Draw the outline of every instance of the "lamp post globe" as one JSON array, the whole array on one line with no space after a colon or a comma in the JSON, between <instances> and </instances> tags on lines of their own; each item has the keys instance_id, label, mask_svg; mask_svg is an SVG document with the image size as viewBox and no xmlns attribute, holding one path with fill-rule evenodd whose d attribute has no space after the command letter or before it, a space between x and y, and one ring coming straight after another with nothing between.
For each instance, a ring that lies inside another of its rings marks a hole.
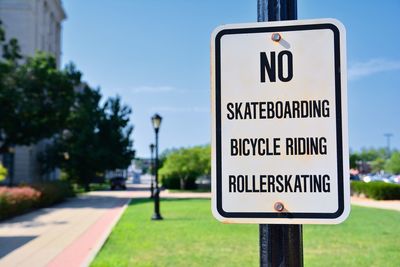
<instances>
[{"instance_id":1,"label":"lamp post globe","mask_svg":"<svg viewBox=\"0 0 400 267\"><path fill-rule=\"evenodd\" d=\"M153 115L151 119L153 127L156 132L158 132L159 129L161 124L162 118L159 114L154 114L156 115Z\"/></svg>"},{"instance_id":2,"label":"lamp post globe","mask_svg":"<svg viewBox=\"0 0 400 267\"><path fill-rule=\"evenodd\" d=\"M159 114L156 114L152 116L151 120L155 133L155 162L154 166L155 170L155 181L154 202L154 213L151 219L154 220L161 220L163 219L160 213L160 197L159 199L160 190L158 184L158 137L159 129L161 124L162 118Z\"/></svg>"}]
</instances>

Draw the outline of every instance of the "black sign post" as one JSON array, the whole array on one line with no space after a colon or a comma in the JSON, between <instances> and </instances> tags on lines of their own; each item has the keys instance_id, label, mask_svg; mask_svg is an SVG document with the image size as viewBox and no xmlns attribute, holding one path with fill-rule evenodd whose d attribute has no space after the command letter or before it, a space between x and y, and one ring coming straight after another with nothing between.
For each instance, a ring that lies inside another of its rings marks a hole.
<instances>
[{"instance_id":1,"label":"black sign post","mask_svg":"<svg viewBox=\"0 0 400 267\"><path fill-rule=\"evenodd\" d=\"M298 225L260 224L259 228L260 244L260 266L265 267L263 266L273 267L278 266L303 267L303 261L302 229L302 225ZM293 20L297 20L297 0L258 0L258 22L267 21Z\"/></svg>"}]
</instances>

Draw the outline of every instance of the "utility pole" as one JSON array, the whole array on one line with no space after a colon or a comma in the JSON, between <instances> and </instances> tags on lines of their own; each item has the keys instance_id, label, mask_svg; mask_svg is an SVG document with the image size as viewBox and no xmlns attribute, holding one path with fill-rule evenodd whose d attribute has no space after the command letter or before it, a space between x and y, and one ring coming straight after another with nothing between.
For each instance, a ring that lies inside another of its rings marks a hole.
<instances>
[{"instance_id":1,"label":"utility pole","mask_svg":"<svg viewBox=\"0 0 400 267\"><path fill-rule=\"evenodd\" d=\"M391 151L390 144L390 140L392 136L393 138L393 134L391 133L385 133L384 135L387 139L387 154L389 158L390 156Z\"/></svg>"},{"instance_id":2,"label":"utility pole","mask_svg":"<svg viewBox=\"0 0 400 267\"><path fill-rule=\"evenodd\" d=\"M302 230L302 225L298 225L260 224L259 228L260 248L260 266L265 267L285 266L296 267L303 267L303 253ZM288 20L297 20L297 0L258 0L258 12L257 16L258 22Z\"/></svg>"}]
</instances>

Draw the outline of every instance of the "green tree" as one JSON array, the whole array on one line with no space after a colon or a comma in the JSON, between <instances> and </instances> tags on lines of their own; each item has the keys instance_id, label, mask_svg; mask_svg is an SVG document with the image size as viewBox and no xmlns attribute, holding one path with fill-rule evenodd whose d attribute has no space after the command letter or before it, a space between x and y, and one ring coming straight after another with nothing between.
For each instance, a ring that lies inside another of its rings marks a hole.
<instances>
[{"instance_id":1,"label":"green tree","mask_svg":"<svg viewBox=\"0 0 400 267\"><path fill-rule=\"evenodd\" d=\"M177 150L173 151L167 155L163 165L159 172L162 180L163 185L171 188L190 189L195 187L195 180L201 175L210 174L210 146L197 146L190 148L184 148Z\"/></svg>"},{"instance_id":2,"label":"green tree","mask_svg":"<svg viewBox=\"0 0 400 267\"><path fill-rule=\"evenodd\" d=\"M391 173L396 174L400 174L400 152L398 151L394 151L396 152L393 152L389 160L386 162L385 167L385 171Z\"/></svg>"},{"instance_id":3,"label":"green tree","mask_svg":"<svg viewBox=\"0 0 400 267\"><path fill-rule=\"evenodd\" d=\"M0 75L0 115L0 130L1 152L7 151L8 147L15 145L27 145L35 143L45 138L49 138L64 128L72 105L74 101L74 89L81 76L72 66L68 66L64 71L59 71L56 67L56 63L54 57L42 53L38 53L32 58L28 58L25 64L17 67L13 71L11 66L6 64L0 67L7 70ZM8 76L7 78L1 77L5 72Z\"/></svg>"},{"instance_id":4,"label":"green tree","mask_svg":"<svg viewBox=\"0 0 400 267\"><path fill-rule=\"evenodd\" d=\"M2 57L0 64L0 153L6 153L12 145L29 145L45 138L48 138L61 131L65 124L71 107L74 101L74 89L76 85L80 83L80 74L72 65L68 65L63 72L57 69L55 58L44 53L38 53L33 57L27 57L22 62L22 58L17 40L13 39L7 42L5 40L5 33L0 22L0 44L3 49Z\"/></svg>"},{"instance_id":5,"label":"green tree","mask_svg":"<svg viewBox=\"0 0 400 267\"><path fill-rule=\"evenodd\" d=\"M68 178L72 181L82 185L87 190L89 190L89 185L96 176L103 175L107 170L122 169L128 167L134 156L130 136L132 132L132 128L129 124L129 117L131 110L126 106L121 105L119 98L111 98L106 101L104 105L100 106L101 95L99 90L93 90L89 86L85 85L76 96L76 100L67 122L68 127L62 135L57 136L53 145L49 147L43 161L50 162L48 159L56 159L52 166L48 166L48 169L58 166L68 174Z\"/></svg>"},{"instance_id":6,"label":"green tree","mask_svg":"<svg viewBox=\"0 0 400 267\"><path fill-rule=\"evenodd\" d=\"M98 130L98 125L101 118L102 114L99 104L101 98L100 91L90 89L86 84L82 91L77 94L73 108L68 120L68 128L64 130L66 134L60 136L55 140L56 147L55 151L58 158L57 166L61 167L68 175L69 179L82 185L88 192L90 182L96 175L99 154L97 145L98 145L96 133Z\"/></svg>"},{"instance_id":7,"label":"green tree","mask_svg":"<svg viewBox=\"0 0 400 267\"><path fill-rule=\"evenodd\" d=\"M360 168L360 171L367 172L371 171L374 172L378 172L384 169L385 164L387 159L387 152L385 148L375 149L373 148L367 149L363 148L360 152L355 152L350 154L350 168ZM363 163L360 166L359 163Z\"/></svg>"},{"instance_id":8,"label":"green tree","mask_svg":"<svg viewBox=\"0 0 400 267\"><path fill-rule=\"evenodd\" d=\"M101 148L99 157L100 161L99 164L101 164L105 170L123 169L128 167L134 157L135 153L132 147L132 142L130 138L133 128L129 123L129 117L131 113L131 109L127 106L121 104L121 99L118 97L108 99L102 109L102 115L98 125L98 141Z\"/></svg>"},{"instance_id":9,"label":"green tree","mask_svg":"<svg viewBox=\"0 0 400 267\"><path fill-rule=\"evenodd\" d=\"M377 160L375 159L380 158L385 159L387 154L386 151L387 150L383 148L379 149L369 148L371 149L362 149L362 150L359 154L361 160L367 162Z\"/></svg>"},{"instance_id":10,"label":"green tree","mask_svg":"<svg viewBox=\"0 0 400 267\"><path fill-rule=\"evenodd\" d=\"M360 155L358 154L360 153L354 152L356 153L351 153L349 158L350 162L350 168L355 169L357 169L357 164L361 159Z\"/></svg>"},{"instance_id":11,"label":"green tree","mask_svg":"<svg viewBox=\"0 0 400 267\"><path fill-rule=\"evenodd\" d=\"M384 158L379 157L374 160L370 162L371 170L371 171L375 173L378 172L382 171L384 168L386 161Z\"/></svg>"}]
</instances>

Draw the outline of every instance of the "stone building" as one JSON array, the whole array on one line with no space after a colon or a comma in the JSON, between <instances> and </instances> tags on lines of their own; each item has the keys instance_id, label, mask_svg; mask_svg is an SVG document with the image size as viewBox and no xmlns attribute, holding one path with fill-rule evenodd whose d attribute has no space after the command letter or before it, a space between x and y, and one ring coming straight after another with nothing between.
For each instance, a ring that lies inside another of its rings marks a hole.
<instances>
[{"instance_id":1,"label":"stone building","mask_svg":"<svg viewBox=\"0 0 400 267\"><path fill-rule=\"evenodd\" d=\"M54 55L57 61L58 67L60 67L61 61L61 41L62 21L66 19L66 15L62 5L61 0L0 0L0 19L5 30L7 39L14 38L18 40L23 55L29 56L33 56L36 51L43 51L48 52ZM21 146L17 147L2 159L6 166L7 165L10 175L12 175L14 183L27 183L41 179L39 172L37 157L40 150L44 148L45 141L38 144L29 146ZM54 177L58 174L55 172L49 175Z\"/></svg>"}]
</instances>

